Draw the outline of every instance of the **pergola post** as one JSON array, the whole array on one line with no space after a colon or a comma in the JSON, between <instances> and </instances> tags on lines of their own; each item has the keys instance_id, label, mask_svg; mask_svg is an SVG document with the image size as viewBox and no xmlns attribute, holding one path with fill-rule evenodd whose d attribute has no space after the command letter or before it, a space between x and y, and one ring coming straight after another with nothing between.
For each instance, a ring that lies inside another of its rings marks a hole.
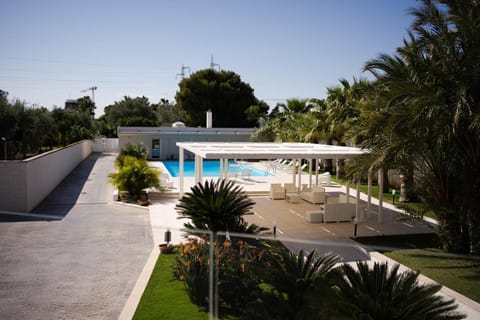
<instances>
[{"instance_id":1,"label":"pergola post","mask_svg":"<svg viewBox=\"0 0 480 320\"><path fill-rule=\"evenodd\" d=\"M316 158L315 161L315 172L316 180L315 185L318 186L318 176L319 160L321 159Z\"/></svg>"},{"instance_id":2,"label":"pergola post","mask_svg":"<svg viewBox=\"0 0 480 320\"><path fill-rule=\"evenodd\" d=\"M378 172L378 185L379 183L378 192L379 193L378 196L379 201L378 208L378 223L382 223L382 218L383 198L383 169L379 169Z\"/></svg>"},{"instance_id":3,"label":"pergola post","mask_svg":"<svg viewBox=\"0 0 480 320\"><path fill-rule=\"evenodd\" d=\"M356 207L355 211L356 215L356 220L357 224L359 222L361 218L360 211L360 180L361 179L357 178L356 183Z\"/></svg>"},{"instance_id":4,"label":"pergola post","mask_svg":"<svg viewBox=\"0 0 480 320\"><path fill-rule=\"evenodd\" d=\"M292 179L293 187L296 188L296 170L295 172L296 159L292 159Z\"/></svg>"},{"instance_id":5,"label":"pergola post","mask_svg":"<svg viewBox=\"0 0 480 320\"><path fill-rule=\"evenodd\" d=\"M195 184L201 183L202 181L203 172L202 171L203 164L203 160L201 156L197 155L195 155Z\"/></svg>"},{"instance_id":6,"label":"pergola post","mask_svg":"<svg viewBox=\"0 0 480 320\"><path fill-rule=\"evenodd\" d=\"M309 187L312 187L312 161L313 163L312 159L309 159Z\"/></svg>"},{"instance_id":7,"label":"pergola post","mask_svg":"<svg viewBox=\"0 0 480 320\"><path fill-rule=\"evenodd\" d=\"M219 178L222 179L226 178L226 175L224 173L224 160L225 159L221 158L219 160Z\"/></svg>"},{"instance_id":8,"label":"pergola post","mask_svg":"<svg viewBox=\"0 0 480 320\"><path fill-rule=\"evenodd\" d=\"M182 198L184 191L184 149L181 147L179 147L179 169L180 173L179 182L179 198Z\"/></svg>"},{"instance_id":9,"label":"pergola post","mask_svg":"<svg viewBox=\"0 0 480 320\"><path fill-rule=\"evenodd\" d=\"M229 161L229 159L227 158L225 158L223 163L224 169L224 177L227 178L228 178Z\"/></svg>"},{"instance_id":10,"label":"pergola post","mask_svg":"<svg viewBox=\"0 0 480 320\"><path fill-rule=\"evenodd\" d=\"M349 202L350 188L350 181L348 178L346 181L346 191L347 203Z\"/></svg>"},{"instance_id":11,"label":"pergola post","mask_svg":"<svg viewBox=\"0 0 480 320\"><path fill-rule=\"evenodd\" d=\"M301 190L301 180L302 176L301 163L301 159L297 159L297 164L295 168L294 168L297 173L298 171L298 185L297 192L300 192Z\"/></svg>"},{"instance_id":12,"label":"pergola post","mask_svg":"<svg viewBox=\"0 0 480 320\"><path fill-rule=\"evenodd\" d=\"M368 171L368 203L367 207L369 211L371 209L371 205L372 189L372 172L371 167Z\"/></svg>"}]
</instances>

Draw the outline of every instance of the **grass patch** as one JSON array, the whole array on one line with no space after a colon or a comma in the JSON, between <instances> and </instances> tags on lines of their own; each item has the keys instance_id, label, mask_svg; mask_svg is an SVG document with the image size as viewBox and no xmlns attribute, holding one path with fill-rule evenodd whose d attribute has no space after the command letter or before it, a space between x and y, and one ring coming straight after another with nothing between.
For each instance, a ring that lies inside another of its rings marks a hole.
<instances>
[{"instance_id":1,"label":"grass patch","mask_svg":"<svg viewBox=\"0 0 480 320\"><path fill-rule=\"evenodd\" d=\"M463 255L458 255L445 253L437 249L408 249L384 253L385 255L414 270L418 270L424 275L438 282L443 285L464 295L477 302L480 302L480 290L478 290L480 283L480 257L474 257Z\"/></svg>"},{"instance_id":2,"label":"grass patch","mask_svg":"<svg viewBox=\"0 0 480 320\"><path fill-rule=\"evenodd\" d=\"M134 316L134 320L150 319L177 320L203 320L208 319L208 313L198 308L195 304L191 303L186 291L183 283L175 279L172 272L172 266L177 255L175 254L161 254L158 259L146 288L143 294Z\"/></svg>"},{"instance_id":3,"label":"grass patch","mask_svg":"<svg viewBox=\"0 0 480 320\"><path fill-rule=\"evenodd\" d=\"M418 214L423 213L427 217L437 219L433 211L425 209L422 203L418 202L407 202L399 203L399 196L400 190L396 189L395 204L397 207L406 209L408 211L418 213ZM390 191L383 193L383 201L387 203L393 204L393 196ZM362 182L360 185L360 191L363 193L368 194L368 183ZM372 197L378 198L378 184L372 184ZM330 178L335 182L339 184L346 185L346 179L337 179L334 175ZM356 188L356 184L350 181L350 188Z\"/></svg>"},{"instance_id":4,"label":"grass patch","mask_svg":"<svg viewBox=\"0 0 480 320\"><path fill-rule=\"evenodd\" d=\"M480 256L461 255L446 253L438 249L438 239L435 234L413 234L411 235L381 236L375 237L361 237L354 240L364 245L381 252L398 262L415 270L447 287L456 291L466 296L475 301L480 302L480 290L477 289L480 285Z\"/></svg>"}]
</instances>

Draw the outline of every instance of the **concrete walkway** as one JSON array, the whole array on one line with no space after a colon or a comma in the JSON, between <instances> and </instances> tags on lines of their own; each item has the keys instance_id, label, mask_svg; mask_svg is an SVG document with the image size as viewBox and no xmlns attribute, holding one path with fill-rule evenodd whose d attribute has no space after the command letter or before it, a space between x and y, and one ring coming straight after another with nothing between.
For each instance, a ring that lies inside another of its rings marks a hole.
<instances>
[{"instance_id":1,"label":"concrete walkway","mask_svg":"<svg viewBox=\"0 0 480 320\"><path fill-rule=\"evenodd\" d=\"M75 169L39 207L29 214L0 213L0 319L118 319L121 312L152 250L153 242L148 209L141 209L116 205L112 203L113 188L107 183L107 175L113 171L113 162L116 155L93 154Z\"/></svg>"}]
</instances>

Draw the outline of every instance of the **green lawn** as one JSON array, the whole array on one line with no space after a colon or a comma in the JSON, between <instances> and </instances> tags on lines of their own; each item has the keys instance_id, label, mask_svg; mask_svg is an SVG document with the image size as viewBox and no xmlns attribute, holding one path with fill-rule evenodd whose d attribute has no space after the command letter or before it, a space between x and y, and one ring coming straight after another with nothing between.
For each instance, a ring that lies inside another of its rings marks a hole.
<instances>
[{"instance_id":1,"label":"green lawn","mask_svg":"<svg viewBox=\"0 0 480 320\"><path fill-rule=\"evenodd\" d=\"M364 245L374 248L381 248L385 255L414 270L420 271L424 275L466 296L475 301L480 302L480 267L480 257L476 256L451 254L443 252L437 248L437 242L436 237L432 234L388 236L358 238L356 240Z\"/></svg>"},{"instance_id":2,"label":"green lawn","mask_svg":"<svg viewBox=\"0 0 480 320\"><path fill-rule=\"evenodd\" d=\"M471 257L463 255L462 256L445 253L437 249L408 249L384 253L389 257L409 267L414 270L418 270L424 275L466 296L475 301L480 302L480 257Z\"/></svg>"},{"instance_id":3,"label":"green lawn","mask_svg":"<svg viewBox=\"0 0 480 320\"><path fill-rule=\"evenodd\" d=\"M182 320L194 320L199 319L203 320L208 319L208 313L199 309L196 305L191 302L184 288L184 284L173 277L171 266L174 262L176 254L161 254L158 259L150 279L135 313L134 319L139 320L143 319Z\"/></svg>"},{"instance_id":4,"label":"green lawn","mask_svg":"<svg viewBox=\"0 0 480 320\"><path fill-rule=\"evenodd\" d=\"M426 211L423 207L421 203L417 202L406 202L402 203L398 202L400 190L396 190L395 199L395 205L401 207L405 207L408 211L420 213L423 212L425 216L435 219L435 214L431 211ZM393 196L390 191L383 193L383 201L387 203L393 203ZM372 184L372 197L378 198L378 184ZM368 183L360 183L360 191L363 193L368 194ZM339 184L346 185L346 179L338 179L333 176L331 180ZM356 188L356 185L352 182L350 182L350 188Z\"/></svg>"}]
</instances>

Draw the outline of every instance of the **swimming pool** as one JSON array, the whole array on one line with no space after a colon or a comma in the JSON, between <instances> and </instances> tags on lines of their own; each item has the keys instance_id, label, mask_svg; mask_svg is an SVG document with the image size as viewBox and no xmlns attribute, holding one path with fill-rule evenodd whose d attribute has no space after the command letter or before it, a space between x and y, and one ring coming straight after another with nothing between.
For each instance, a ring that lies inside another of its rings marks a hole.
<instances>
[{"instance_id":1,"label":"swimming pool","mask_svg":"<svg viewBox=\"0 0 480 320\"><path fill-rule=\"evenodd\" d=\"M220 177L220 160L203 160L203 177ZM240 172L246 169L251 170L251 176L266 176L271 174L264 171L247 166L249 165L240 164L236 161L230 160L229 163L228 172ZM179 161L162 161L172 177L177 177L180 175L179 166ZM194 173L195 161L184 161L184 177L194 177Z\"/></svg>"}]
</instances>

